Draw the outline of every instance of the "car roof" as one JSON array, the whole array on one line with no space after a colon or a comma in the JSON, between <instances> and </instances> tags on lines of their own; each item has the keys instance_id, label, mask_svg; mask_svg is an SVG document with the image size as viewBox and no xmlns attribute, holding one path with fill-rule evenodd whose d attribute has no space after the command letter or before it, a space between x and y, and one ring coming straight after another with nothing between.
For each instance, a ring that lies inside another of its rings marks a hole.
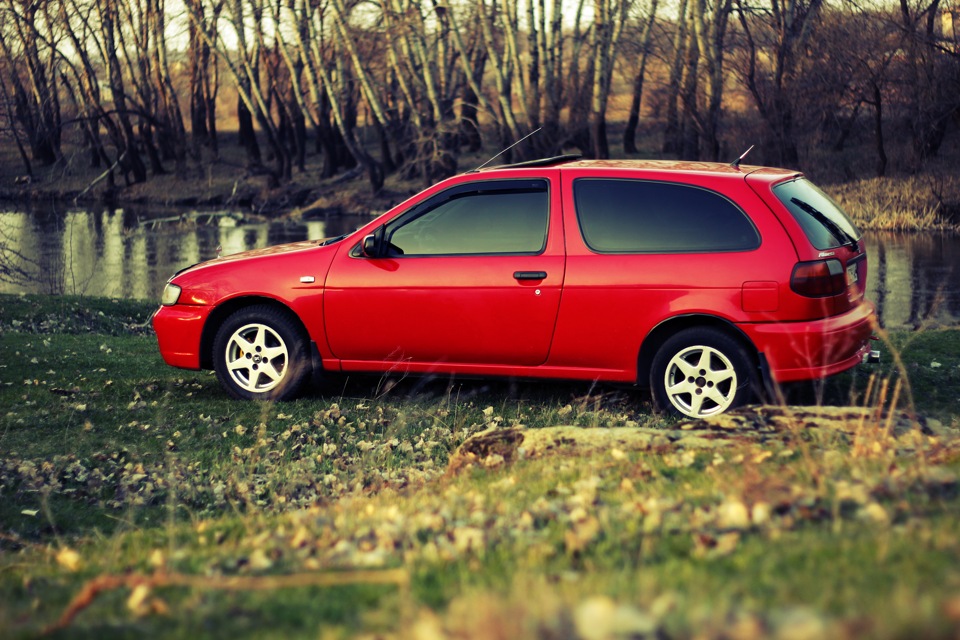
<instances>
[{"instance_id":1,"label":"car roof","mask_svg":"<svg viewBox=\"0 0 960 640\"><path fill-rule=\"evenodd\" d=\"M735 166L727 163L677 160L633 159L583 159L576 155L565 155L496 166L485 167L468 173L484 173L492 171L518 171L540 168L553 167L565 170L606 170L647 172L660 174L679 173L687 175L696 174L715 177L726 176L751 176L769 182L777 182L786 178L798 176L800 172L794 170L748 165Z\"/></svg>"}]
</instances>

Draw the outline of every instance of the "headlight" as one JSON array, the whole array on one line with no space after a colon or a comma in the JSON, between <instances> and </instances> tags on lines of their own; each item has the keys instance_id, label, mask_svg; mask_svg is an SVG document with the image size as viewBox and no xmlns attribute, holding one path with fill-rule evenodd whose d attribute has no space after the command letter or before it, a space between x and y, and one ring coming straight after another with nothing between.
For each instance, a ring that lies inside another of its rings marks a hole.
<instances>
[{"instance_id":1,"label":"headlight","mask_svg":"<svg viewBox=\"0 0 960 640\"><path fill-rule=\"evenodd\" d=\"M176 304L178 300L182 290L180 286L167 282L163 291L161 299L161 304L165 306L170 306Z\"/></svg>"}]
</instances>

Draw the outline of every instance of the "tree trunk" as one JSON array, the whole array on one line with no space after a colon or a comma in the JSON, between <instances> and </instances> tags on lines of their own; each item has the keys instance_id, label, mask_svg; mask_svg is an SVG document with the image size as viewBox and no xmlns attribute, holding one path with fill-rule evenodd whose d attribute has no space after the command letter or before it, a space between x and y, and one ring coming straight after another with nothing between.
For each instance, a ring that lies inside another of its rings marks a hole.
<instances>
[{"instance_id":1,"label":"tree trunk","mask_svg":"<svg viewBox=\"0 0 960 640\"><path fill-rule=\"evenodd\" d=\"M125 178L129 181L128 175L132 174L134 183L141 183L147 180L147 170L137 150L137 142L130 119L122 67L117 54L117 42L116 38L118 23L117 6L110 0L98 0L97 5L104 41L104 49L107 55L107 61L109 83L122 141L122 147L118 149L121 167L124 171Z\"/></svg>"},{"instance_id":2,"label":"tree trunk","mask_svg":"<svg viewBox=\"0 0 960 640\"><path fill-rule=\"evenodd\" d=\"M683 76L687 39L686 35L687 21L687 0L680 0L678 10L672 50L673 56L669 75L662 149L663 153L678 153L682 147L682 140L680 132L679 106L681 82Z\"/></svg>"},{"instance_id":3,"label":"tree trunk","mask_svg":"<svg viewBox=\"0 0 960 640\"><path fill-rule=\"evenodd\" d=\"M888 161L884 145L883 128L882 103L882 95L879 84L873 83L873 103L875 114L874 121L875 137L875 141L877 153L877 176L881 177L885 175Z\"/></svg>"},{"instance_id":4,"label":"tree trunk","mask_svg":"<svg viewBox=\"0 0 960 640\"><path fill-rule=\"evenodd\" d=\"M242 97L238 96L237 103L238 135L238 141L245 150L249 167L262 166L262 157L254 126L254 122L252 114L246 103ZM248 91L241 82L240 91Z\"/></svg>"},{"instance_id":5,"label":"tree trunk","mask_svg":"<svg viewBox=\"0 0 960 640\"><path fill-rule=\"evenodd\" d=\"M697 85L699 69L700 53L695 27L697 12L696 5L703 0L691 0L693 8L688 15L689 24L687 30L686 56L683 75L681 83L679 113L680 117L679 140L679 158L683 160L699 160L700 156L699 141L699 124L697 120Z\"/></svg>"},{"instance_id":6,"label":"tree trunk","mask_svg":"<svg viewBox=\"0 0 960 640\"><path fill-rule=\"evenodd\" d=\"M636 143L636 132L638 127L644 84L647 61L649 53L658 2L658 0L652 0L650 11L641 36L641 49L640 60L637 73L634 80L630 109L623 139L624 152L628 154L638 154Z\"/></svg>"}]
</instances>

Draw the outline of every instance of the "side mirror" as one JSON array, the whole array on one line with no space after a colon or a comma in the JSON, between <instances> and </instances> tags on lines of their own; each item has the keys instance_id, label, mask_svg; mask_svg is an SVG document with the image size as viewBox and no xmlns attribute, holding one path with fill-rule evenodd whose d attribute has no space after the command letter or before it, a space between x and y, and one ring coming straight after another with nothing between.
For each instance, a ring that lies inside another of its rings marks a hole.
<instances>
[{"instance_id":1,"label":"side mirror","mask_svg":"<svg viewBox=\"0 0 960 640\"><path fill-rule=\"evenodd\" d=\"M381 225L370 234L364 237L360 247L361 253L364 257L376 259L384 257L385 251L384 242L385 226Z\"/></svg>"},{"instance_id":2,"label":"side mirror","mask_svg":"<svg viewBox=\"0 0 960 640\"><path fill-rule=\"evenodd\" d=\"M369 234L363 238L361 246L361 252L364 257L371 258L376 258L377 256L378 244L377 239L375 234Z\"/></svg>"}]
</instances>

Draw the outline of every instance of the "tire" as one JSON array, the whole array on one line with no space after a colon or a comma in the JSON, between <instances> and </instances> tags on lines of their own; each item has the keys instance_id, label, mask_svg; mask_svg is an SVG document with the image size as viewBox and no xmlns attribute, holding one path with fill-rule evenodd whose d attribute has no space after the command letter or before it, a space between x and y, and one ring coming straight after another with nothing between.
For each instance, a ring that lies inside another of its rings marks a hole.
<instances>
[{"instance_id":1,"label":"tire","mask_svg":"<svg viewBox=\"0 0 960 640\"><path fill-rule=\"evenodd\" d=\"M228 317L218 330L214 342L214 366L218 380L229 395L237 399L256 400L289 400L296 396L311 373L311 361L307 336L296 318L284 310L265 305L257 305L238 310Z\"/></svg>"},{"instance_id":2,"label":"tire","mask_svg":"<svg viewBox=\"0 0 960 640\"><path fill-rule=\"evenodd\" d=\"M654 357L650 372L650 385L655 405L661 411L694 418L701 418L718 414L750 402L757 387L758 374L752 360L739 341L722 331L705 326L681 331L666 340Z\"/></svg>"}]
</instances>

